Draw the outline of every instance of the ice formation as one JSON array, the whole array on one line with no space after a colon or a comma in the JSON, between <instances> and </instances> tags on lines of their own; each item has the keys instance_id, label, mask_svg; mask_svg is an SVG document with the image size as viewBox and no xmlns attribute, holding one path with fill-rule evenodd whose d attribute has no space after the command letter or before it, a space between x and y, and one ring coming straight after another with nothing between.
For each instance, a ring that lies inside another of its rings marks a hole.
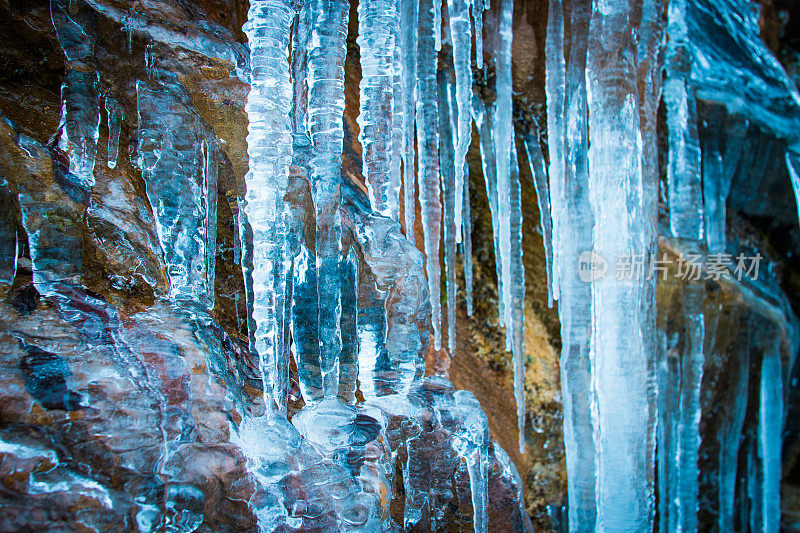
<instances>
[{"instance_id":1,"label":"ice formation","mask_svg":"<svg viewBox=\"0 0 800 533\"><path fill-rule=\"evenodd\" d=\"M14 287L21 247L27 246L33 289L47 299L52 321L69 321L86 346L114 363L114 374L135 383L157 422L143 438L161 448L154 479L136 480L129 513L140 529L195 530L205 520L202 485L175 465L205 430L236 450L237 473L251 492L226 499L245 502L259 530L380 531L446 528L456 517L477 533L490 531L493 494L513 501L513 530L529 530L519 475L489 433L489 420L472 392L454 390L439 352L457 353L458 258L461 254L467 315L474 313L470 192L487 195L497 284L497 315L511 359L520 454L526 445L524 228L524 173L529 171L538 201L549 307L557 300L561 334L560 372L570 531L685 531L713 523L720 529L778 530L786 391L800 328L771 264L762 279L742 277L736 258L760 250L730 236L726 207L755 179L747 170L757 137L776 153L800 208L800 98L792 80L760 38L757 13L743 0L649 0L548 0L545 46L546 123L519 121L512 66L515 5L507 0L364 0L357 7L360 71L358 119L364 194L343 174L350 4L332 0L251 0L246 25L248 52L208 22L178 31L95 0L50 0L50 18L66 60L58 128L49 144L33 139L8 119L0 125L13 150L0 158L5 173L11 157L35 180L0 180L0 296ZM83 219L100 220L111 172L128 165L121 142L130 133L128 153L146 188L134 212L153 228L154 271L139 275L158 297L153 310L125 315L81 286L87 252ZM164 49L199 55L229 66L233 76L249 83L247 161L228 162L211 112L201 114L190 93L190 78ZM241 269L249 347L238 346L215 322L218 256L217 209L235 210L233 257ZM124 26L131 55L135 33L144 40L144 66L131 85L135 110L126 117L125 95L104 84L98 62L95 12ZM90 391L67 392L67 363L32 343L33 333L14 331L14 348L27 354L17 372L41 404L76 411ZM109 508L112 496L87 473L59 464L56 453L0 440L0 452L56 464L30 482L31 495L66 487ZM201 425L184 405L191 389L179 366L156 361L160 374L147 375L151 344L185 357L210 390L224 382L217 433ZM246 168L243 190L226 191L228 204L217 205L222 168ZM480 156L485 191L470 191L469 149ZM169 340L147 331L164 322L193 330ZM723 305L751 310L752 323L720 311ZM743 337L724 341L718 335L725 320ZM39 372L51 376L56 397L31 377ZM472 90L480 68L491 98ZM716 401L724 414L704 420ZM675 269L698 274L669 281ZM243 389L259 391L260 400L250 401ZM107 164L95 167L104 148Z\"/></svg>"}]
</instances>

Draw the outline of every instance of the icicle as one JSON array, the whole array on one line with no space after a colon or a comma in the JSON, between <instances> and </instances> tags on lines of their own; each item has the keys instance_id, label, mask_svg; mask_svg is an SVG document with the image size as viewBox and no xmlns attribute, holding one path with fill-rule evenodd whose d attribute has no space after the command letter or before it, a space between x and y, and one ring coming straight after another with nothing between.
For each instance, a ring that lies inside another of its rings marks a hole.
<instances>
[{"instance_id":1,"label":"icicle","mask_svg":"<svg viewBox=\"0 0 800 533\"><path fill-rule=\"evenodd\" d=\"M452 83L447 79L448 75L445 71L440 70L437 77L439 118L442 203L443 207L443 238L445 269L447 316L448 348L451 357L455 355L456 333L456 253L457 249L456 236L456 218L454 214L456 207L455 183L453 158L454 154L454 123L452 97Z\"/></svg>"},{"instance_id":2,"label":"icicle","mask_svg":"<svg viewBox=\"0 0 800 533\"><path fill-rule=\"evenodd\" d=\"M400 193L402 181L402 163L405 152L404 139L404 114L403 85L403 71L400 14L396 12L394 32L393 73L392 102L392 157L389 189L390 211L390 217L397 222L400 218Z\"/></svg>"},{"instance_id":3,"label":"icicle","mask_svg":"<svg viewBox=\"0 0 800 533\"><path fill-rule=\"evenodd\" d=\"M324 393L326 397L335 397L338 393L338 359L342 344L340 325L341 307L341 284L340 275L341 249L341 219L339 211L343 141L344 73L348 16L348 4L341 2L329 2L325 0L309 0L312 33L311 38L312 48L309 53L309 123L313 148L313 157L311 162L313 194L316 217L316 257L318 278L320 345Z\"/></svg>"},{"instance_id":4,"label":"icicle","mask_svg":"<svg viewBox=\"0 0 800 533\"><path fill-rule=\"evenodd\" d=\"M456 242L462 242L464 178L466 163L466 157L471 140L472 132L472 119L470 110L472 101L472 69L471 65L472 37L470 17L471 0L448 0L448 5L450 21L450 33L453 49L453 60L456 84L457 120L456 140L455 159L455 206Z\"/></svg>"},{"instance_id":5,"label":"icicle","mask_svg":"<svg viewBox=\"0 0 800 533\"><path fill-rule=\"evenodd\" d=\"M483 69L483 13L485 9L488 9L488 0L486 8L484 6L484 0L474 0L474 3L472 7L472 18L474 27L475 51L476 65L478 69Z\"/></svg>"},{"instance_id":6,"label":"icicle","mask_svg":"<svg viewBox=\"0 0 800 533\"><path fill-rule=\"evenodd\" d=\"M463 420L463 427L456 442L456 446L462 456L466 456L466 460L470 481L471 498L473 509L473 533L487 533L489 521L488 509L489 503L489 493L488 489L489 481L489 445L491 437L488 425L488 420L479 403L472 393L461 390L455 392L454 396L457 405L464 411Z\"/></svg>"},{"instance_id":7,"label":"icicle","mask_svg":"<svg viewBox=\"0 0 800 533\"><path fill-rule=\"evenodd\" d=\"M798 219L800 222L800 146L793 147L787 152L785 157L786 161L786 165L788 170L795 195L798 212Z\"/></svg>"},{"instance_id":8,"label":"icicle","mask_svg":"<svg viewBox=\"0 0 800 533\"><path fill-rule=\"evenodd\" d=\"M360 84L360 113L358 119L360 130L359 138L363 151L363 173L366 179L372 209L389 218L396 209L391 192L393 122L394 56L394 31L396 24L395 0L365 0L358 3L359 23L359 34L357 40L360 50L362 76Z\"/></svg>"},{"instance_id":9,"label":"icicle","mask_svg":"<svg viewBox=\"0 0 800 533\"><path fill-rule=\"evenodd\" d=\"M284 311L286 244L286 207L282 199L288 183L292 144L290 120L292 89L287 58L290 30L294 12L288 0L252 0L245 29L250 44L251 86L246 107L249 119L248 152L250 159L250 170L246 176L247 193L242 203L243 223L247 225L242 239L252 238L243 270L246 282L252 289L252 318L255 325L254 339L262 376L265 402L268 413L285 413L286 391L280 388L288 374L288 358L283 345Z\"/></svg>"},{"instance_id":10,"label":"icicle","mask_svg":"<svg viewBox=\"0 0 800 533\"><path fill-rule=\"evenodd\" d=\"M105 102L105 106L107 117L109 133L107 155L107 166L112 169L116 167L121 126L124 116L124 110L114 98L106 97Z\"/></svg>"},{"instance_id":11,"label":"icicle","mask_svg":"<svg viewBox=\"0 0 800 533\"><path fill-rule=\"evenodd\" d=\"M435 0L421 0L419 6L419 48L417 90L417 139L419 168L418 175L427 272L432 310L432 318L434 334L434 343L436 350L441 350L441 315L439 251L441 224L441 205L439 189L439 148L437 92L436 79L438 56L434 49L434 6Z\"/></svg>"},{"instance_id":12,"label":"icicle","mask_svg":"<svg viewBox=\"0 0 800 533\"><path fill-rule=\"evenodd\" d=\"M539 139L538 130L534 134L530 134L525 137L524 144L536 193L540 216L540 224L545 255L546 275L549 308L553 308L553 281L552 222L550 202L550 194L547 173Z\"/></svg>"},{"instance_id":13,"label":"icicle","mask_svg":"<svg viewBox=\"0 0 800 533\"><path fill-rule=\"evenodd\" d=\"M776 532L780 530L781 514L780 506L781 472L781 454L784 413L784 396L779 341L775 339L763 355L761 367L761 376L759 396L758 452L761 465L762 486L760 491L762 499L759 506L761 511L761 530L767 532Z\"/></svg>"},{"instance_id":14,"label":"icicle","mask_svg":"<svg viewBox=\"0 0 800 533\"><path fill-rule=\"evenodd\" d=\"M469 186L469 167L465 165L464 170L464 178L463 185L464 189L463 198L463 213L462 220L463 226L461 247L461 251L464 271L465 285L466 309L468 317L473 315L473 273L472 250L472 231Z\"/></svg>"},{"instance_id":15,"label":"icicle","mask_svg":"<svg viewBox=\"0 0 800 533\"><path fill-rule=\"evenodd\" d=\"M415 226L416 193L415 178L416 180L415 163L416 154L414 140L416 118L415 114L417 97L418 43L419 0L397 0L400 4L400 24L402 51L403 107L404 153L403 164L404 216L406 236L412 243L416 243Z\"/></svg>"},{"instance_id":16,"label":"icicle","mask_svg":"<svg viewBox=\"0 0 800 533\"><path fill-rule=\"evenodd\" d=\"M525 274L523 261L522 236L523 221L521 206L521 186L519 178L519 169L516 147L512 140L511 152L510 199L510 284L511 299L509 303L511 310L511 319L507 327L511 329L512 345L512 353L514 380L514 392L517 408L519 448L521 453L525 454L525 426L526 418L525 385L524 317L525 285Z\"/></svg>"},{"instance_id":17,"label":"icicle","mask_svg":"<svg viewBox=\"0 0 800 533\"><path fill-rule=\"evenodd\" d=\"M358 259L355 250L351 249L341 264L342 293L341 300L342 309L341 320L342 349L339 361L339 385L338 396L343 402L355 404L355 394L359 372L359 351L357 326L358 310Z\"/></svg>"},{"instance_id":18,"label":"icicle","mask_svg":"<svg viewBox=\"0 0 800 533\"><path fill-rule=\"evenodd\" d=\"M664 100L667 112L667 119L669 150L669 162L667 171L670 229L673 237L694 240L702 240L704 231L703 220L700 149L698 136L696 103L690 77L692 52L686 25L686 0L677 0L669 4L668 19L669 42L665 60Z\"/></svg>"},{"instance_id":19,"label":"icicle","mask_svg":"<svg viewBox=\"0 0 800 533\"><path fill-rule=\"evenodd\" d=\"M592 330L590 355L595 363L592 383L596 396L596 420L597 467L596 498L598 527L610 530L651 530L653 525L653 488L650 473L653 469L648 443L651 421L649 364L645 338L651 325L643 307L656 305L654 300L644 305L640 302L649 295L643 275L632 281L620 281L611 276L592 279ZM636 25L634 1L594 4L591 17L586 76L589 117L589 199L596 224L593 231L593 252L610 262L627 254L640 255L645 253L654 233L654 216L643 211L650 204L643 197L642 152L637 83L637 60L635 44L630 37ZM629 139L631 143L618 143L619 138Z\"/></svg>"},{"instance_id":20,"label":"icicle","mask_svg":"<svg viewBox=\"0 0 800 533\"><path fill-rule=\"evenodd\" d=\"M442 0L433 0L433 14L434 20L433 24L434 44L436 52L440 51L442 47L442 10L443 4Z\"/></svg>"},{"instance_id":21,"label":"icicle","mask_svg":"<svg viewBox=\"0 0 800 533\"><path fill-rule=\"evenodd\" d=\"M300 253L296 259L296 267L294 273L294 292L292 306L292 331L293 347L298 374L301 393L306 404L316 403L322 399L322 384L318 320L319 314L318 289L316 270L316 259L306 247L302 245Z\"/></svg>"},{"instance_id":22,"label":"icicle","mask_svg":"<svg viewBox=\"0 0 800 533\"><path fill-rule=\"evenodd\" d=\"M701 158L696 103L691 79L692 53L685 16L686 0L679 0L669 5L668 18L669 37L665 61L664 101L667 113L668 141L668 163L667 170L670 229L672 236L686 241L690 253L700 251L705 233L702 185L701 180ZM684 317L687 323L679 374L679 406L677 420L673 469L675 473L673 498L675 515L668 518L683 530L692 530L697 528L699 477L698 463L700 412L700 388L702 383L704 327L703 303L705 290L702 283L690 283L683 288Z\"/></svg>"},{"instance_id":23,"label":"icicle","mask_svg":"<svg viewBox=\"0 0 800 533\"><path fill-rule=\"evenodd\" d=\"M735 373L735 388L731 394L733 405L730 417L723 417L718 432L719 460L718 467L718 494L719 516L718 521L719 531L735 531L735 493L737 478L738 460L743 427L747 407L749 380L750 350L741 350L741 360L734 361L732 368ZM752 339L751 326L748 325L748 340Z\"/></svg>"},{"instance_id":24,"label":"icicle","mask_svg":"<svg viewBox=\"0 0 800 533\"><path fill-rule=\"evenodd\" d=\"M562 0L550 0L545 45L545 87L547 98L547 114L550 196L553 230L553 273L552 288L554 300L559 300L560 288L560 231L559 224L562 219L567 219L564 215L563 192L564 185L566 134L564 119L565 111L566 66L564 44L564 20ZM569 509L575 509L571 503Z\"/></svg>"},{"instance_id":25,"label":"icicle","mask_svg":"<svg viewBox=\"0 0 800 533\"><path fill-rule=\"evenodd\" d=\"M564 404L564 433L568 483L570 531L590 531L595 529L597 516L596 501L596 449L594 432L596 403L592 389L592 362L590 358L591 315L592 298L591 286L579 277L578 263L581 253L591 248L594 221L588 195L589 183L587 155L586 64L590 3L584 0L572 1L566 11L560 0L552 0L549 7L546 48L546 77L549 165L549 185L553 231L553 298L559 300L558 312L561 323L562 348L560 360L562 397ZM571 27L569 58L565 57L564 40L564 10L571 14Z\"/></svg>"},{"instance_id":26,"label":"icicle","mask_svg":"<svg viewBox=\"0 0 800 533\"><path fill-rule=\"evenodd\" d=\"M686 337L680 363L680 401L677 413L678 420L677 429L678 448L673 467L677 477L677 523L681 531L695 531L697 527L699 476L698 458L700 443L700 421L701 415L700 392L705 359L703 349L705 334L703 303L705 292L702 282L690 283L684 288L683 301Z\"/></svg>"},{"instance_id":27,"label":"icicle","mask_svg":"<svg viewBox=\"0 0 800 533\"><path fill-rule=\"evenodd\" d=\"M506 349L511 352L512 338L511 332L512 314L512 289L510 265L511 260L510 211L510 163L511 145L514 137L513 126L511 59L513 0L503 0L499 17L499 48L494 56L496 76L496 91L497 95L495 115L492 126L495 152L498 204L497 212L501 263L500 269L503 280L501 297L504 303L504 323L506 327Z\"/></svg>"},{"instance_id":28,"label":"icicle","mask_svg":"<svg viewBox=\"0 0 800 533\"><path fill-rule=\"evenodd\" d=\"M308 61L310 29L310 25L308 4L304 3L299 12L295 15L292 32L291 74L293 91L292 122L293 141L295 146L293 157L293 165L301 167L307 170L308 158L308 148L311 143L308 130L308 84L307 80L308 72Z\"/></svg>"},{"instance_id":29,"label":"icicle","mask_svg":"<svg viewBox=\"0 0 800 533\"><path fill-rule=\"evenodd\" d=\"M496 275L498 287L498 321L500 327L505 327L504 301L502 297L503 291L503 279L501 271L502 257L500 253L498 220L499 222L496 169L492 125L494 119L492 109L481 101L480 97L475 96L473 100L473 114L478 130L483 174L492 223L492 231L494 250Z\"/></svg>"}]
</instances>

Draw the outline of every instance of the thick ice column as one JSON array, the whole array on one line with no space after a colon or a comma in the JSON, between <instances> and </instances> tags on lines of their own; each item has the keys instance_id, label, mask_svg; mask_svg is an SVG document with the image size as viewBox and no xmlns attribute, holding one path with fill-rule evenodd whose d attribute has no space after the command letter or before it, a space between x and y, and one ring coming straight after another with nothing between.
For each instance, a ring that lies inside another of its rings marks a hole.
<instances>
[{"instance_id":1,"label":"thick ice column","mask_svg":"<svg viewBox=\"0 0 800 533\"><path fill-rule=\"evenodd\" d=\"M283 199L288 183L292 141L290 119L292 100L292 88L287 57L291 22L295 12L287 0L253 0L244 29L250 43L251 87L246 107L249 119L248 150L250 169L246 177L247 192L242 207L246 220L246 232L252 237L252 253L243 268L244 277L253 289L252 315L255 326L255 347L258 354L264 387L265 404L280 413L285 412L285 384L288 377L288 359L283 341L287 252L286 233L287 210Z\"/></svg>"},{"instance_id":2,"label":"thick ice column","mask_svg":"<svg viewBox=\"0 0 800 533\"><path fill-rule=\"evenodd\" d=\"M417 139L419 196L421 208L426 266L432 310L432 317L435 349L441 349L441 300L439 255L441 224L441 206L439 186L439 145L437 91L437 83L436 79L438 56L434 48L435 33L434 14L436 2L432 0L421 0L419 4L419 39L416 96L417 108Z\"/></svg>"},{"instance_id":3,"label":"thick ice column","mask_svg":"<svg viewBox=\"0 0 800 533\"><path fill-rule=\"evenodd\" d=\"M471 140L472 128L471 106L472 102L472 69L471 65L472 37L470 9L472 5L472 0L448 0L448 5L450 36L453 49L453 58L456 86L457 118L457 129L454 136L456 142L455 155L455 206L456 241L460 243L462 238L464 194L464 180L467 154Z\"/></svg>"},{"instance_id":4,"label":"thick ice column","mask_svg":"<svg viewBox=\"0 0 800 533\"><path fill-rule=\"evenodd\" d=\"M360 113L358 120L360 127L359 139L363 149L363 171L367 185L372 209L386 216L391 216L397 209L390 190L392 181L393 127L394 54L395 50L394 35L397 22L396 0L367 0L358 3L359 23L358 41L362 74L360 85Z\"/></svg>"},{"instance_id":5,"label":"thick ice column","mask_svg":"<svg viewBox=\"0 0 800 533\"><path fill-rule=\"evenodd\" d=\"M182 85L166 77L162 80L151 80L151 85L141 80L136 83L137 105L139 127L138 138L139 163L146 186L148 198L155 214L157 231L170 283L169 297L178 300L194 300L209 308L214 306L214 270L216 247L217 160L216 141L213 132L186 104L188 97Z\"/></svg>"},{"instance_id":6,"label":"thick ice column","mask_svg":"<svg viewBox=\"0 0 800 533\"><path fill-rule=\"evenodd\" d=\"M501 261L500 270L503 279L501 297L504 303L504 322L506 326L506 349L510 351L511 345L512 298L511 267L511 240L510 227L511 221L510 192L510 169L511 147L514 140L512 98L511 58L513 0L502 0L500 8L498 33L499 47L495 54L496 90L495 116L492 125L492 131L494 143L498 200L497 223Z\"/></svg>"},{"instance_id":7,"label":"thick ice column","mask_svg":"<svg viewBox=\"0 0 800 533\"><path fill-rule=\"evenodd\" d=\"M596 445L594 432L596 409L592 378L592 363L589 352L592 318L591 311L592 300L591 285L579 278L579 258L582 252L591 249L594 220L589 200L588 151L585 72L590 10L589 1L571 2L565 11L561 1L553 0L550 5L546 46L546 83L548 116L549 182L553 232L553 296L557 299L561 326L562 348L560 361L562 396L564 404L564 430L569 496L569 523L571 531L592 531L596 522ZM569 13L571 30L569 51L564 48L564 12Z\"/></svg>"},{"instance_id":8,"label":"thick ice column","mask_svg":"<svg viewBox=\"0 0 800 533\"><path fill-rule=\"evenodd\" d=\"M418 57L418 36L419 0L397 0L400 5L400 29L402 49L401 53L403 68L402 72L403 100L403 143L404 147L403 164L404 218L406 236L412 243L416 242L415 228L416 184L415 159L416 153L414 141L416 116Z\"/></svg>"},{"instance_id":9,"label":"thick ice column","mask_svg":"<svg viewBox=\"0 0 800 533\"><path fill-rule=\"evenodd\" d=\"M649 390L649 363L645 340L652 325L640 302L648 295L643 277L629 281L618 281L613 275L592 280L592 317L591 356L595 362L593 380L597 401L596 420L597 470L596 495L598 528L610 530L650 530L653 523L653 488L650 472L654 469L648 447L648 439L652 426ZM656 229L643 209L648 203L643 197L642 150L636 73L637 61L635 45L630 36L639 21L632 18L636 10L634 1L598 2L592 8L586 73L589 116L589 200L595 220L593 235L594 253L611 261L626 254L643 254Z\"/></svg>"},{"instance_id":10,"label":"thick ice column","mask_svg":"<svg viewBox=\"0 0 800 533\"><path fill-rule=\"evenodd\" d=\"M341 218L339 214L343 137L344 87L344 64L346 53L348 5L342 2L330 2L323 0L309 0L312 33L309 60L309 126L314 155L311 162L313 195L316 214L316 257L318 278L320 347L324 392L326 397L338 395L338 359L342 344L340 327L341 297L340 265L341 259Z\"/></svg>"}]
</instances>

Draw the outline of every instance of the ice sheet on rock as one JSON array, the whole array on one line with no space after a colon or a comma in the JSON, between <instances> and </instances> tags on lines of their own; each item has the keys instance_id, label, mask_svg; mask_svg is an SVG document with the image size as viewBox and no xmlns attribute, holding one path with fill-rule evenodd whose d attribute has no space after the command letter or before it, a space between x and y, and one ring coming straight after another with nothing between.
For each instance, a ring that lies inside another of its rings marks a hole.
<instances>
[{"instance_id":1,"label":"ice sheet on rock","mask_svg":"<svg viewBox=\"0 0 800 533\"><path fill-rule=\"evenodd\" d=\"M4 179L0 183L0 297L5 296L13 284L16 274L19 246L17 232L16 208L14 199Z\"/></svg>"},{"instance_id":2,"label":"ice sheet on rock","mask_svg":"<svg viewBox=\"0 0 800 533\"><path fill-rule=\"evenodd\" d=\"M698 97L725 104L729 112L741 115L791 144L797 141L800 134L800 96L796 87L777 58L761 38L758 10L745 0L687 0L684 7L674 6L681 11L687 39L692 45L687 51L694 60L691 75ZM671 6L670 14L671 24L673 14Z\"/></svg>"},{"instance_id":3,"label":"ice sheet on rock","mask_svg":"<svg viewBox=\"0 0 800 533\"><path fill-rule=\"evenodd\" d=\"M359 267L358 296L359 380L361 392L366 399L382 396L407 393L413 381L421 376L425 368L424 356L429 346L430 310L427 285L424 273L422 253L403 237L398 223L370 213L364 208L359 209L353 195L348 194L348 211L352 217L352 227L363 261Z\"/></svg>"},{"instance_id":4,"label":"ice sheet on rock","mask_svg":"<svg viewBox=\"0 0 800 533\"><path fill-rule=\"evenodd\" d=\"M438 56L434 46L436 26L434 13L437 5L441 7L435 0L419 0L419 13L418 64L417 72L416 103L417 140L419 196L421 211L428 282L431 299L434 345L438 351L441 347L441 293L439 257L442 216L442 208L440 198L440 180L439 127L436 80Z\"/></svg>"},{"instance_id":5,"label":"ice sheet on rock","mask_svg":"<svg viewBox=\"0 0 800 533\"><path fill-rule=\"evenodd\" d=\"M139 126L138 152L148 197L156 218L156 226L170 282L169 296L174 299L195 300L210 308L214 306L214 270L216 250L217 154L215 134L192 110L186 91L179 83L153 80L149 83L139 80L136 85Z\"/></svg>"},{"instance_id":6,"label":"ice sheet on rock","mask_svg":"<svg viewBox=\"0 0 800 533\"><path fill-rule=\"evenodd\" d=\"M341 287L340 274L341 252L341 220L339 215L343 140L344 87L344 65L346 46L348 6L344 3L330 3L324 0L310 0L311 34L311 49L309 53L309 127L313 149L311 180L316 217L316 251L319 303L320 355L325 396L336 396L338 392L338 357L342 343L340 326L341 308Z\"/></svg>"},{"instance_id":7,"label":"ice sheet on rock","mask_svg":"<svg viewBox=\"0 0 800 533\"><path fill-rule=\"evenodd\" d=\"M415 227L416 181L417 174L415 170L416 155L415 141L418 59L419 0L398 0L400 7L401 59L403 67L402 71L403 97L403 174L405 234L412 243L416 243Z\"/></svg>"},{"instance_id":8,"label":"ice sheet on rock","mask_svg":"<svg viewBox=\"0 0 800 533\"><path fill-rule=\"evenodd\" d=\"M105 108L107 117L108 131L107 166L112 169L116 168L117 162L121 126L124 119L124 108L119 104L115 98L108 96L105 99Z\"/></svg>"},{"instance_id":9,"label":"ice sheet on rock","mask_svg":"<svg viewBox=\"0 0 800 533\"><path fill-rule=\"evenodd\" d=\"M22 228L26 235L31 261L33 284L40 294L49 295L57 291L60 284L79 282L82 270L83 242L81 227L85 204L88 200L81 189L77 189L73 183L63 177L66 170L51 150L18 130L14 124L0 115L0 133L7 145L4 158L0 158L1 170L9 180L9 191L17 195L20 211ZM13 182L16 176L25 177L22 182Z\"/></svg>"},{"instance_id":10,"label":"ice sheet on rock","mask_svg":"<svg viewBox=\"0 0 800 533\"><path fill-rule=\"evenodd\" d=\"M593 381L597 402L596 418L597 464L596 502L598 525L608 529L651 529L653 524L653 487L649 480L653 465L648 442L653 423L650 406L650 366L644 340L651 325L643 308L656 305L654 300L642 307L641 301L649 295L643 277L627 283L608 276L592 281L592 332L590 350L595 363ZM629 36L637 22L629 15L635 7L632 1L593 5L586 64L587 101L589 112L589 200L595 221L592 240L594 252L604 258L613 258L628 254L643 254L655 230L655 217L643 211L648 204L642 197L642 152L638 97L636 49ZM613 140L620 138L632 139L632 145L623 145Z\"/></svg>"},{"instance_id":11,"label":"ice sheet on rock","mask_svg":"<svg viewBox=\"0 0 800 533\"><path fill-rule=\"evenodd\" d=\"M182 19L183 26L176 27L174 17L171 25L163 23L163 13L159 9L159 4L139 3L136 11L117 7L103 0L83 0L84 3L97 13L121 25L130 38L134 32L142 34L149 40L202 55L212 59L228 62L236 69L237 76L245 82L249 81L247 74L248 53L247 46L237 42L229 30L204 18L196 17ZM70 4L73 0L57 0L63 4Z\"/></svg>"},{"instance_id":12,"label":"ice sheet on rock","mask_svg":"<svg viewBox=\"0 0 800 533\"><path fill-rule=\"evenodd\" d=\"M360 83L360 113L357 120L360 127L359 140L362 146L363 170L373 210L385 216L391 217L396 208L391 190L394 152L393 146L394 132L393 126L394 108L394 78L395 28L397 24L396 0L367 0L358 4L359 26L358 44L360 48L360 59L362 75Z\"/></svg>"}]
</instances>

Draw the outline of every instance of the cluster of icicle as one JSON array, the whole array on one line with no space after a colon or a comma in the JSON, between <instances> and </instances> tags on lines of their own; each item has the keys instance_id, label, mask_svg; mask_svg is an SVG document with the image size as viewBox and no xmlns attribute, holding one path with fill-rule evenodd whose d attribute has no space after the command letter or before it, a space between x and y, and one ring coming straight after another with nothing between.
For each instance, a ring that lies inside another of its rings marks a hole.
<instances>
[{"instance_id":1,"label":"cluster of icicle","mask_svg":"<svg viewBox=\"0 0 800 533\"><path fill-rule=\"evenodd\" d=\"M399 222L402 210L407 238L415 244L415 207L419 201L436 350L441 348L442 331L440 249L444 247L448 349L455 351L456 293L456 259L459 243L464 264L467 313L472 314L472 279L467 156L474 118L481 132L481 153L492 215L499 289L500 324L507 327L507 347L513 354L521 449L524 445L524 405L523 322L524 281L520 195L512 116L511 57L513 1L501 2L496 50L489 50L497 73L497 101L489 106L473 95L472 60L483 69L483 0L450 0L444 5L433 0L369 0L358 3L361 70L359 136L363 151L363 171L373 211ZM341 303L339 193L343 144L344 78L348 10L346 2L307 1L304 5L282 0L254 0L245 29L251 48L251 91L248 99L250 168L242 218L252 232L253 256L246 259L245 274L252 288L252 314L255 325L254 346L260 356L267 395L279 411L284 409L288 359L286 331L286 205L282 202L293 160L309 166L316 214L316 226L320 359L325 395L335 395L342 338L340 327ZM438 65L443 33L452 45L454 82L443 75ZM291 40L291 62L285 61Z\"/></svg>"},{"instance_id":2,"label":"cluster of icicle","mask_svg":"<svg viewBox=\"0 0 800 533\"><path fill-rule=\"evenodd\" d=\"M796 150L800 119L800 101L796 88L759 37L758 19L749 3L740 1L674 0L667 13L661 0L628 1L550 0L546 44L546 83L548 123L549 179L537 179L548 263L552 269L552 296L558 300L562 334L561 372L571 531L610 530L652 530L655 513L655 475L658 471L659 524L662 531L693 530L698 527L701 394L704 362L704 282L689 283L683 288L684 346L677 372L667 361L668 355L657 346L655 278L620 282L611 275L589 280L581 277L579 267L597 255L608 261L627 255L643 257L642 273L650 272L655 246L659 173L656 127L659 102L665 103L668 136L667 191L670 236L688 253L709 254L725 251L725 203L748 125L744 119L735 117L730 121L725 148L719 145L723 127L704 126L710 135L701 152L697 98L720 103L788 142L787 169L796 193L800 193ZM777 349L763 356L758 446L764 483L751 493L755 529L777 531L779 522L781 370ZM733 432L733 475L724 474L719 529L733 529L735 462L739 436ZM659 465L654 465L658 426Z\"/></svg>"}]
</instances>

